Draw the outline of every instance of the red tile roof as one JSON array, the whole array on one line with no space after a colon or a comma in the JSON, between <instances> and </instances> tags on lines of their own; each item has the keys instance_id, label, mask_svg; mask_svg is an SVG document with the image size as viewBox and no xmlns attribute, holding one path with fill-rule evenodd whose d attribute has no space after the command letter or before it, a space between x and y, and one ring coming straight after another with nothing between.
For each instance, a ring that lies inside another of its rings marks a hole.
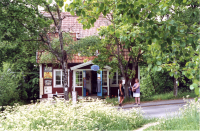
<instances>
[{"instance_id":1,"label":"red tile roof","mask_svg":"<svg viewBox=\"0 0 200 131\"><path fill-rule=\"evenodd\" d=\"M89 29L83 29L83 25L77 21L78 17L79 16L73 16L68 12L62 12L62 17L66 16L66 17L62 22L62 31L69 32L76 35L77 38L83 38L88 36L97 35L98 35L98 33L97 29L101 27L102 26L107 26L111 24L111 22L105 18L104 18L102 14L96 21L94 24L94 27L92 27ZM74 55L73 59L68 61L70 63L83 63L85 59L89 60L93 60L96 56L88 57L84 57L76 55ZM47 17L51 17L49 13L45 12L41 12L43 15ZM39 57L41 54L39 51L37 55ZM37 58L37 62L39 63L39 58Z\"/></svg>"}]
</instances>

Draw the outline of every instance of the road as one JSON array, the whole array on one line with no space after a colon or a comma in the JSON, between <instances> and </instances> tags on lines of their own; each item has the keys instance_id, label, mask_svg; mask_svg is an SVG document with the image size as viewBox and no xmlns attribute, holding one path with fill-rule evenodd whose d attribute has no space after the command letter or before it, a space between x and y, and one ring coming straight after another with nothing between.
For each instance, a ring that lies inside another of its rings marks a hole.
<instances>
[{"instance_id":1,"label":"road","mask_svg":"<svg viewBox=\"0 0 200 131\"><path fill-rule=\"evenodd\" d=\"M145 118L157 118L170 116L172 117L176 115L178 115L179 108L184 107L182 106L186 104L183 100L170 100L166 101L162 101L154 102L142 103L141 105L141 109L144 113ZM128 105L124 105L123 108L125 110L129 110L131 108L136 108L139 106L134 106L131 104L126 104Z\"/></svg>"},{"instance_id":2,"label":"road","mask_svg":"<svg viewBox=\"0 0 200 131\"><path fill-rule=\"evenodd\" d=\"M173 104L171 105L162 105L156 106L142 107L142 111L144 111L144 116L147 118L157 118L170 116L174 116L178 114L179 108L180 108L185 104Z\"/></svg>"}]
</instances>

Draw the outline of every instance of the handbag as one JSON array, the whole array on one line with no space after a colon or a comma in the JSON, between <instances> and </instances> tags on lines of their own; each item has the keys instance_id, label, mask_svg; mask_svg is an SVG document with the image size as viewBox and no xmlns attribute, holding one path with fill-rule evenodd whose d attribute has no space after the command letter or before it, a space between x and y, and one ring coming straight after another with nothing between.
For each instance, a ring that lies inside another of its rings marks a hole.
<instances>
[{"instance_id":1,"label":"handbag","mask_svg":"<svg viewBox=\"0 0 200 131\"><path fill-rule=\"evenodd\" d=\"M136 90L137 89L132 89L132 93L133 91L135 94Z\"/></svg>"}]
</instances>

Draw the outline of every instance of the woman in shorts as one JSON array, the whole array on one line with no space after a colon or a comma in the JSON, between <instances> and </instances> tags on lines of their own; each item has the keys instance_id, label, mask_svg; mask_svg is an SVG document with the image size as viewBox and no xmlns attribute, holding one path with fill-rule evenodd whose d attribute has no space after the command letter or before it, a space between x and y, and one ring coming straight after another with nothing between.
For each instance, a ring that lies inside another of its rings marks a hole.
<instances>
[{"instance_id":1,"label":"woman in shorts","mask_svg":"<svg viewBox=\"0 0 200 131\"><path fill-rule=\"evenodd\" d=\"M140 105L140 87L139 80L137 77L135 80L135 83L132 88L133 93L133 97L135 97L135 105L138 105L136 104Z\"/></svg>"}]
</instances>

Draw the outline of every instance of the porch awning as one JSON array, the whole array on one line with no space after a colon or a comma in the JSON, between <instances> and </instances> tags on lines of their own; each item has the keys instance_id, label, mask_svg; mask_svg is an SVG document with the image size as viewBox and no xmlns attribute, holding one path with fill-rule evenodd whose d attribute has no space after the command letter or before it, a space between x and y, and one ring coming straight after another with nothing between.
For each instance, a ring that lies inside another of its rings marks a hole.
<instances>
[{"instance_id":1,"label":"porch awning","mask_svg":"<svg viewBox=\"0 0 200 131\"><path fill-rule=\"evenodd\" d=\"M95 64L91 61L88 61L88 62L77 65L70 68L71 70L75 70L83 67L86 66L93 64ZM104 66L104 68L109 70L112 69L110 66Z\"/></svg>"}]
</instances>

